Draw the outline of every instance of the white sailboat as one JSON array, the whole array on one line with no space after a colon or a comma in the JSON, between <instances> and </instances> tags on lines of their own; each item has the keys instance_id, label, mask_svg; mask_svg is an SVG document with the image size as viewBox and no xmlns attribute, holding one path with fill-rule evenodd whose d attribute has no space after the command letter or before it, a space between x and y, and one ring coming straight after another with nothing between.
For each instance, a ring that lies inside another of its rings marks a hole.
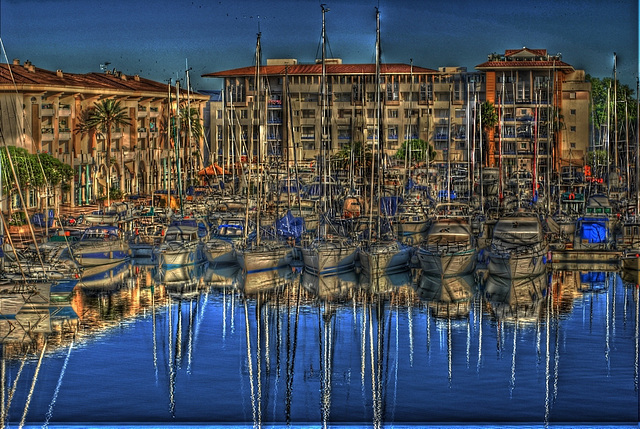
<instances>
[{"instance_id":1,"label":"white sailboat","mask_svg":"<svg viewBox=\"0 0 640 429\"><path fill-rule=\"evenodd\" d=\"M335 274L349 271L354 268L358 249L355 243L348 238L337 234L327 234L328 227L327 220L323 219L317 230L317 237L301 245L301 253L304 265L305 271L318 275ZM328 107L328 93L326 73L326 47L325 14L328 10L325 5L321 5L322 9L322 61L321 94L322 112L321 116L322 128L321 160L326 160L326 149L328 134L326 120L328 115L324 113ZM323 194L322 199L325 206L328 195ZM326 216L328 212L324 209L320 216ZM327 178L323 178L324 184Z\"/></svg>"},{"instance_id":2,"label":"white sailboat","mask_svg":"<svg viewBox=\"0 0 640 429\"><path fill-rule=\"evenodd\" d=\"M381 202L382 190L382 171L378 171L376 185L374 193L374 173L377 155L378 166L382 167L383 157L383 152L380 140L381 116L380 71L380 23L379 10L376 8L376 72L375 85L376 109L374 131L375 129L374 147L371 178L368 233L367 242L360 248L359 259L363 272L371 277L377 276L386 273L406 270L412 255L413 248L399 241L396 237L382 236L381 229L381 223L385 220L382 216L378 216L375 222L377 233L373 237L374 221L373 223L374 194L378 196ZM383 204L379 204L379 214L383 215Z\"/></svg>"}]
</instances>

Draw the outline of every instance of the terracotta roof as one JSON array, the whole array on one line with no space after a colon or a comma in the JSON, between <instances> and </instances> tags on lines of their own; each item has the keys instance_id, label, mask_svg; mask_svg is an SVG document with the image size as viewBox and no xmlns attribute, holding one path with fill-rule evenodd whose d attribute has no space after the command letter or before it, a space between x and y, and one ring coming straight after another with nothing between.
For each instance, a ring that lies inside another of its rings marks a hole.
<instances>
[{"instance_id":1,"label":"terracotta roof","mask_svg":"<svg viewBox=\"0 0 640 429\"><path fill-rule=\"evenodd\" d=\"M573 71L574 70L573 66L562 61L492 61L488 61L478 65L474 68L482 70L485 69L504 68L509 69L515 68L534 69L544 69L553 68Z\"/></svg>"},{"instance_id":2,"label":"terracotta roof","mask_svg":"<svg viewBox=\"0 0 640 429\"><path fill-rule=\"evenodd\" d=\"M322 64L296 64L294 65L269 65L260 67L260 73L263 75L285 75L286 72L290 75L322 75ZM375 74L375 64L326 64L326 73L329 75L338 75ZM249 66L240 68L210 73L201 76L217 78L237 76L250 76L255 74L255 66ZM407 74L411 73L411 66L406 64L381 64L381 74ZM417 74L432 73L437 73L437 70L413 66L413 73Z\"/></svg>"},{"instance_id":3,"label":"terracotta roof","mask_svg":"<svg viewBox=\"0 0 640 429\"><path fill-rule=\"evenodd\" d=\"M25 64L11 64L1 63L0 68L0 89L9 86L13 88L14 83L19 87L29 86L31 90L39 87L43 90L53 87L72 90L85 90L89 89L141 93L154 93L167 94L167 84L140 77L128 75L123 79L120 74L104 73L95 73L79 74L64 72L59 73L36 67L29 63ZM181 91L186 93L186 88Z\"/></svg>"},{"instance_id":4,"label":"terracotta roof","mask_svg":"<svg viewBox=\"0 0 640 429\"><path fill-rule=\"evenodd\" d=\"M511 56L520 52L525 51L529 52L535 55L536 56L546 56L547 54L547 50L545 49L532 49L528 48L524 47L526 48L505 50L505 57Z\"/></svg>"}]
</instances>

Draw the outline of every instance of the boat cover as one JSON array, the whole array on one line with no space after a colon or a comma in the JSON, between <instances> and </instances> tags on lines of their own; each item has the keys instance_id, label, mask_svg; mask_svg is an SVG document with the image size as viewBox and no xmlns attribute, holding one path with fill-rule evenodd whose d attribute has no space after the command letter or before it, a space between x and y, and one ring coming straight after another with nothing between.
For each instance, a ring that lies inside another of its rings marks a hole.
<instances>
[{"instance_id":1,"label":"boat cover","mask_svg":"<svg viewBox=\"0 0 640 429\"><path fill-rule=\"evenodd\" d=\"M304 231L305 227L304 219L301 217L294 217L289 209L286 214L286 215L276 221L276 227L278 235L284 237L291 237L298 240Z\"/></svg>"},{"instance_id":2,"label":"boat cover","mask_svg":"<svg viewBox=\"0 0 640 429\"><path fill-rule=\"evenodd\" d=\"M606 220L590 218L582 218L581 229L581 240L588 240L588 243L602 243L607 241L607 231Z\"/></svg>"}]
</instances>

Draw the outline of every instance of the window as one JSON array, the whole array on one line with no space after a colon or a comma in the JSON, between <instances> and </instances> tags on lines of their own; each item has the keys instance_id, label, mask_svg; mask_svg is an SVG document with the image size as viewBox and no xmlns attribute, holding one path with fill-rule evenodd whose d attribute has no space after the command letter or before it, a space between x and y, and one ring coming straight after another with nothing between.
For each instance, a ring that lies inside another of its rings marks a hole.
<instances>
[{"instance_id":1,"label":"window","mask_svg":"<svg viewBox=\"0 0 640 429\"><path fill-rule=\"evenodd\" d=\"M576 115L576 109L571 109L570 112L571 115Z\"/></svg>"},{"instance_id":2,"label":"window","mask_svg":"<svg viewBox=\"0 0 640 429\"><path fill-rule=\"evenodd\" d=\"M571 148L576 148L576 144L575 142L571 142L570 145Z\"/></svg>"},{"instance_id":3,"label":"window","mask_svg":"<svg viewBox=\"0 0 640 429\"><path fill-rule=\"evenodd\" d=\"M388 117L391 118L398 118L398 110L396 109L391 109L389 110L388 111Z\"/></svg>"},{"instance_id":4,"label":"window","mask_svg":"<svg viewBox=\"0 0 640 429\"><path fill-rule=\"evenodd\" d=\"M390 125L387 130L387 137L388 139L397 140L398 138L398 126L396 125Z\"/></svg>"},{"instance_id":5,"label":"window","mask_svg":"<svg viewBox=\"0 0 640 429\"><path fill-rule=\"evenodd\" d=\"M405 109L405 118L409 118L416 115L417 111L413 109Z\"/></svg>"},{"instance_id":6,"label":"window","mask_svg":"<svg viewBox=\"0 0 640 429\"><path fill-rule=\"evenodd\" d=\"M216 114L217 119L222 119L222 110L218 110L217 109Z\"/></svg>"},{"instance_id":7,"label":"window","mask_svg":"<svg viewBox=\"0 0 640 429\"><path fill-rule=\"evenodd\" d=\"M576 126L571 126L570 129L571 132L576 132Z\"/></svg>"},{"instance_id":8,"label":"window","mask_svg":"<svg viewBox=\"0 0 640 429\"><path fill-rule=\"evenodd\" d=\"M247 119L248 115L248 114L246 109L242 109L240 112L240 118L243 119Z\"/></svg>"}]
</instances>

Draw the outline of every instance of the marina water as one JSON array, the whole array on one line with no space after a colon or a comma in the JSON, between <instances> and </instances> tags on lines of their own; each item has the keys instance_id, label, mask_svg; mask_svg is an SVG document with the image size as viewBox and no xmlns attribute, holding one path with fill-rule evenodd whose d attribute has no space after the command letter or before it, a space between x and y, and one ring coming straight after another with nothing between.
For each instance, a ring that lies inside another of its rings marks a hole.
<instances>
[{"instance_id":1,"label":"marina water","mask_svg":"<svg viewBox=\"0 0 640 429\"><path fill-rule=\"evenodd\" d=\"M245 427L300 426L362 426L366 427L443 426L503 426L552 427L559 425L595 427L628 425L635 428L638 421L638 274L618 272L556 271L545 274L541 286L539 299L516 303L492 303L483 293L484 277L478 273L466 280L473 292L471 299L455 302L421 299L421 288L430 283L449 288L450 278L426 283L421 271L412 270L370 279L354 272L318 279L292 267L247 276L234 267L190 266L167 272L152 266L126 264L107 268L102 280L80 282L67 297L49 304L50 323L20 338L6 334L3 346L3 413L7 427L132 427L233 425ZM8 322L20 324L18 315Z\"/></svg>"}]
</instances>

